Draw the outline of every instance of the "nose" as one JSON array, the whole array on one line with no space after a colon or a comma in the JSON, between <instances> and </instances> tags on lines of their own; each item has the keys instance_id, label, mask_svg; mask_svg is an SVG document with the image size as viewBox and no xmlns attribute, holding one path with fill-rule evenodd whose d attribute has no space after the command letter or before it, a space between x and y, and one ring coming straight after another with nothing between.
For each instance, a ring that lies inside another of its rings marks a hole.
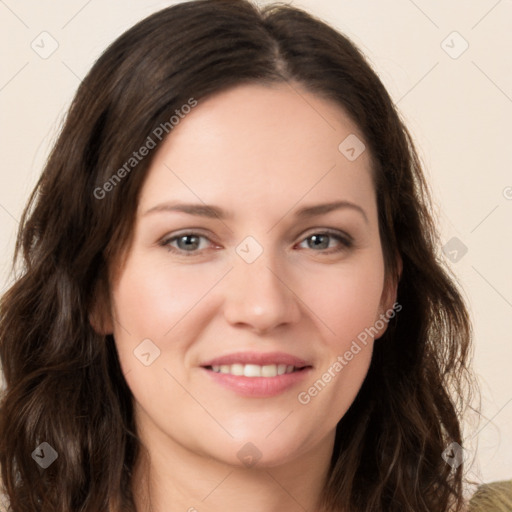
<instances>
[{"instance_id":1,"label":"nose","mask_svg":"<svg viewBox=\"0 0 512 512\"><path fill-rule=\"evenodd\" d=\"M224 316L231 325L238 327L244 327L258 333L264 333L269 332L276 328L297 323L300 318L300 299L294 292L292 283L287 279L282 267L278 268L274 257L264 253L254 262L249 264L242 260L237 261L234 269L229 273L224 304Z\"/></svg>"}]
</instances>

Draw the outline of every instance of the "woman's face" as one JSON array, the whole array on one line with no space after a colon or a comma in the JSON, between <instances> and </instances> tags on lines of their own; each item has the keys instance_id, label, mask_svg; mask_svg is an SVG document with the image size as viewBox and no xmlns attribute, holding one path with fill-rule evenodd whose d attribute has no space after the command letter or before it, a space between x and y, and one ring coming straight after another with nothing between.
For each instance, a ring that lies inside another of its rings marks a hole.
<instances>
[{"instance_id":1,"label":"woman's face","mask_svg":"<svg viewBox=\"0 0 512 512\"><path fill-rule=\"evenodd\" d=\"M368 370L374 340L384 333L383 314L393 305L393 293L385 294L383 256L379 236L376 200L370 169L370 158L357 128L337 105L298 88L285 86L242 85L200 102L181 120L155 155L140 196L132 245L115 281L111 283L113 331L122 368L135 399L136 420L143 441L155 454L182 449L232 464L274 466L320 450L331 451L336 425L354 400Z\"/></svg>"}]
</instances>

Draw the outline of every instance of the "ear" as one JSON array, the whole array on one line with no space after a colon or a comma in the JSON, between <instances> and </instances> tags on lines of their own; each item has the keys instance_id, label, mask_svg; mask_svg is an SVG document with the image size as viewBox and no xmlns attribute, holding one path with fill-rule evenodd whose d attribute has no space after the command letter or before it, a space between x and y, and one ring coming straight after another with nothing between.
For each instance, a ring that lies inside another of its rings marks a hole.
<instances>
[{"instance_id":1,"label":"ear","mask_svg":"<svg viewBox=\"0 0 512 512\"><path fill-rule=\"evenodd\" d=\"M396 302L398 285L401 278L403 267L403 263L399 254L396 255L397 269L397 275L393 276L387 276L385 282L380 302L378 315L375 321L375 329L378 331L374 338L376 340L383 336L387 329L390 320L395 317L397 313L401 311L402 305Z\"/></svg>"},{"instance_id":2,"label":"ear","mask_svg":"<svg viewBox=\"0 0 512 512\"><path fill-rule=\"evenodd\" d=\"M88 318L91 325L96 333L105 336L113 333L113 325L110 300L108 291L106 288L104 280L99 279L94 288L94 293L92 303L90 307Z\"/></svg>"}]
</instances>

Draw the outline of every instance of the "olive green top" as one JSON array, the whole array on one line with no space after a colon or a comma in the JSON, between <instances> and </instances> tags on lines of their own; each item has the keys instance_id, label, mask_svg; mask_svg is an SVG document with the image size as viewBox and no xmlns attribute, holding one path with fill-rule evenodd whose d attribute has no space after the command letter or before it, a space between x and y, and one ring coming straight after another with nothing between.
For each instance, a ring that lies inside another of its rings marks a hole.
<instances>
[{"instance_id":1,"label":"olive green top","mask_svg":"<svg viewBox=\"0 0 512 512\"><path fill-rule=\"evenodd\" d=\"M512 480L495 482L479 486L469 503L469 507L468 512L512 512Z\"/></svg>"}]
</instances>

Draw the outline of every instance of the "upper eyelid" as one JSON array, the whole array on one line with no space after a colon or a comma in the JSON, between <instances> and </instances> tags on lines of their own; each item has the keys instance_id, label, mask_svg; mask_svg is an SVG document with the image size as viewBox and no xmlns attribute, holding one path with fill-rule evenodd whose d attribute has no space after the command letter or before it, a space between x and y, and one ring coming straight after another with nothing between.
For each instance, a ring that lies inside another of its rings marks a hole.
<instances>
[{"instance_id":1,"label":"upper eyelid","mask_svg":"<svg viewBox=\"0 0 512 512\"><path fill-rule=\"evenodd\" d=\"M210 241L215 243L214 237L210 235L197 230L190 229L188 230L163 236L160 241L163 242L168 242L173 241L181 237L186 236L196 236L208 239Z\"/></svg>"}]
</instances>

